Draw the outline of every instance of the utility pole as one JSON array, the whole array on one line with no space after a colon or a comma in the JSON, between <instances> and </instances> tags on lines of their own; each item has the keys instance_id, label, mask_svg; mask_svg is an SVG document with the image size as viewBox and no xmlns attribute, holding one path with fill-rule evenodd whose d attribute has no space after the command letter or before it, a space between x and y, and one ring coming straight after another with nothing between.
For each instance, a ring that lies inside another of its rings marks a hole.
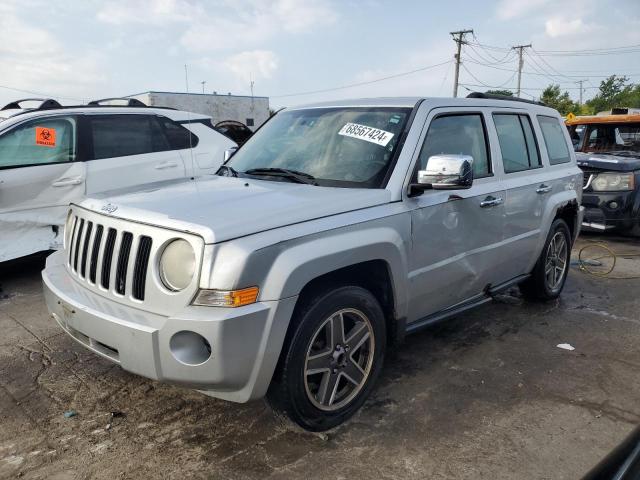
<instances>
[{"instance_id":1,"label":"utility pole","mask_svg":"<svg viewBox=\"0 0 640 480\"><path fill-rule=\"evenodd\" d=\"M199 82L201 83L202 87L202 92L204 95L205 91L205 84L208 82L204 81Z\"/></svg>"},{"instance_id":2,"label":"utility pole","mask_svg":"<svg viewBox=\"0 0 640 480\"><path fill-rule=\"evenodd\" d=\"M457 97L459 78L459 70L461 59L461 53L462 45L466 43L464 39L465 35L469 33L473 34L473 29L467 29L458 31L450 32L450 35L452 35L453 39L457 46L457 51L454 57L455 61L455 73L454 78L453 97L456 98Z\"/></svg>"},{"instance_id":3,"label":"utility pole","mask_svg":"<svg viewBox=\"0 0 640 480\"><path fill-rule=\"evenodd\" d=\"M581 106L583 103L583 83L588 80L580 80L575 83L579 84L579 105Z\"/></svg>"},{"instance_id":4,"label":"utility pole","mask_svg":"<svg viewBox=\"0 0 640 480\"><path fill-rule=\"evenodd\" d=\"M531 48L533 44L523 45L513 46L511 49L518 50L519 60L518 67L517 88L517 92L515 96L520 97L521 89L521 81L522 69L524 64L523 55L523 50L526 48Z\"/></svg>"}]
</instances>

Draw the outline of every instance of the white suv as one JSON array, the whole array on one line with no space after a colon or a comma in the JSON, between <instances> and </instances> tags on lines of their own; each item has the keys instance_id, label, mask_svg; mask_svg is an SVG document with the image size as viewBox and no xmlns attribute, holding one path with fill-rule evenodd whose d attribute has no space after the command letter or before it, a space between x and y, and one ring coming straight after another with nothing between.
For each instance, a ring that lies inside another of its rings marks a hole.
<instances>
[{"instance_id":1,"label":"white suv","mask_svg":"<svg viewBox=\"0 0 640 480\"><path fill-rule=\"evenodd\" d=\"M0 110L0 262L40 251L59 248L62 243L62 228L69 203L82 200L85 195L94 196L108 192L139 189L143 185L180 181L216 172L224 159L225 151L238 145L212 128L211 118L203 115L163 108L150 108L138 101L127 99L125 105L106 105L98 101L82 106L63 107L53 100L29 99L37 102L36 108L22 108L24 101L12 102Z\"/></svg>"}]
</instances>

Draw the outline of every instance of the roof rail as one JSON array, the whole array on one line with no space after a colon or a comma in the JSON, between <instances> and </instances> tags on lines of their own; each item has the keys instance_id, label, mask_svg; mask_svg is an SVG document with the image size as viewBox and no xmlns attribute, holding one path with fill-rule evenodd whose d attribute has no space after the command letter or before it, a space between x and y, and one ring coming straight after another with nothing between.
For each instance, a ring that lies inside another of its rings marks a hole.
<instances>
[{"instance_id":1,"label":"roof rail","mask_svg":"<svg viewBox=\"0 0 640 480\"><path fill-rule=\"evenodd\" d=\"M134 98L114 97L110 98L107 98L91 101L86 105L93 106L104 106L103 103L116 100L121 100L126 101L126 105L118 105L116 106L139 107L146 107L148 106L139 100Z\"/></svg>"},{"instance_id":2,"label":"roof rail","mask_svg":"<svg viewBox=\"0 0 640 480\"><path fill-rule=\"evenodd\" d=\"M485 93L481 92L473 92L469 94L468 93L467 98L486 99L502 100L519 102L538 105L543 106L547 106L543 102L531 100L524 99L517 97L513 97L505 95Z\"/></svg>"},{"instance_id":3,"label":"roof rail","mask_svg":"<svg viewBox=\"0 0 640 480\"><path fill-rule=\"evenodd\" d=\"M24 98L26 99L21 99L11 102L3 107L1 110L20 109L24 108L20 106L21 103L29 101L41 101L40 105L36 108L30 109L31 110L41 110L59 108L61 107L61 104L55 100L51 99L33 98Z\"/></svg>"}]
</instances>

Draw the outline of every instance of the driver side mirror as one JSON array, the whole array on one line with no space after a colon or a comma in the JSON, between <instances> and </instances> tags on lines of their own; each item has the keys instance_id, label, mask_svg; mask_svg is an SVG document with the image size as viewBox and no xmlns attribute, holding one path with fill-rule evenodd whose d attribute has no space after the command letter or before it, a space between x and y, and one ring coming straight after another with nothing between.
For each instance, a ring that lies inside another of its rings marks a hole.
<instances>
[{"instance_id":1,"label":"driver side mirror","mask_svg":"<svg viewBox=\"0 0 640 480\"><path fill-rule=\"evenodd\" d=\"M450 190L467 189L471 187L473 183L473 157L468 155L442 154L429 157L426 170L418 170L418 183L409 184L409 196L418 196L428 189L441 190Z\"/></svg>"},{"instance_id":2,"label":"driver side mirror","mask_svg":"<svg viewBox=\"0 0 640 480\"><path fill-rule=\"evenodd\" d=\"M224 162L228 161L231 157L235 154L239 147L232 147L224 151Z\"/></svg>"}]
</instances>

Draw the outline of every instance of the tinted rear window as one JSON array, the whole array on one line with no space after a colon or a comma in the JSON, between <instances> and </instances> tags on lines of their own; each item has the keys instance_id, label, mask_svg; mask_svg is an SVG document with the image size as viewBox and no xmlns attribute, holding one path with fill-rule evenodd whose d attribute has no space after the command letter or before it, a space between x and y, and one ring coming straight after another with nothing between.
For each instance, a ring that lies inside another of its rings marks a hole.
<instances>
[{"instance_id":1,"label":"tinted rear window","mask_svg":"<svg viewBox=\"0 0 640 480\"><path fill-rule=\"evenodd\" d=\"M545 116L538 116L538 119L542 132L550 162L552 165L566 163L571 159L564 132L565 127L561 125L557 118Z\"/></svg>"},{"instance_id":2,"label":"tinted rear window","mask_svg":"<svg viewBox=\"0 0 640 480\"><path fill-rule=\"evenodd\" d=\"M505 173L514 173L540 167L541 163L534 134L531 125L529 116L520 114L494 114L493 116L498 136L503 163Z\"/></svg>"},{"instance_id":3,"label":"tinted rear window","mask_svg":"<svg viewBox=\"0 0 640 480\"><path fill-rule=\"evenodd\" d=\"M93 145L94 159L99 159L152 153L169 149L164 135L155 117L147 115L105 115L103 116L94 116L90 120Z\"/></svg>"}]
</instances>

